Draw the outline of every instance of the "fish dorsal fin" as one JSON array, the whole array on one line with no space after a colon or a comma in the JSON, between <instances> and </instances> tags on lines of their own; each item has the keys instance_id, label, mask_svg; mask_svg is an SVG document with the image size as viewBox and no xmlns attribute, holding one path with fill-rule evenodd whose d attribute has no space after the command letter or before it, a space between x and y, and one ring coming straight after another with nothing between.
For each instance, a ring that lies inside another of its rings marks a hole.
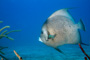
<instances>
[{"instance_id":1,"label":"fish dorsal fin","mask_svg":"<svg viewBox=\"0 0 90 60\"><path fill-rule=\"evenodd\" d=\"M66 8L58 10L52 14L49 18L49 19L57 15L60 16L64 16L68 18L74 22L74 20L68 11L69 8Z\"/></svg>"}]
</instances>

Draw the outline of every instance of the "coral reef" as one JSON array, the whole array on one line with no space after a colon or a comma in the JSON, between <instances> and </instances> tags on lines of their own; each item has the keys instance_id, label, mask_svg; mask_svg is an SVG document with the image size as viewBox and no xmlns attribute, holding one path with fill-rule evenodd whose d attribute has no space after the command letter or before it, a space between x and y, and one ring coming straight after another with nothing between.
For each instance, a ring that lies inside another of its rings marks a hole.
<instances>
[{"instance_id":1,"label":"coral reef","mask_svg":"<svg viewBox=\"0 0 90 60\"><path fill-rule=\"evenodd\" d=\"M0 56L3 58L1 59L5 58L3 59L8 60L7 58L0 54Z\"/></svg>"},{"instance_id":2,"label":"coral reef","mask_svg":"<svg viewBox=\"0 0 90 60\"><path fill-rule=\"evenodd\" d=\"M13 30L9 32L8 33L6 29L5 31L4 31L0 34L0 38L1 40L4 36L5 37L11 40L15 40L13 38L6 36L9 34L13 32L19 32L21 30ZM6 34L6 32L7 32L7 33Z\"/></svg>"},{"instance_id":3,"label":"coral reef","mask_svg":"<svg viewBox=\"0 0 90 60\"><path fill-rule=\"evenodd\" d=\"M3 58L0 59L3 60Z\"/></svg>"},{"instance_id":4,"label":"coral reef","mask_svg":"<svg viewBox=\"0 0 90 60\"><path fill-rule=\"evenodd\" d=\"M3 31L2 33L0 35L0 39L4 38L3 37L7 38L11 40L15 40L13 38L6 36L9 34L13 32L19 32L21 30L14 30L7 32L9 30L2 31L5 29L8 28L10 28L10 26L5 26L1 28L0 31L0 32ZM1 60L5 60L3 59L8 60L7 58L2 55L6 54L1 51L1 50L9 47L4 47L0 46L0 57L2 57ZM0 23L3 23L3 21L0 21Z\"/></svg>"},{"instance_id":5,"label":"coral reef","mask_svg":"<svg viewBox=\"0 0 90 60\"><path fill-rule=\"evenodd\" d=\"M5 29L8 28L10 28L10 26L6 26L2 28L1 27L0 32Z\"/></svg>"},{"instance_id":6,"label":"coral reef","mask_svg":"<svg viewBox=\"0 0 90 60\"><path fill-rule=\"evenodd\" d=\"M0 21L0 23L3 23L3 21Z\"/></svg>"},{"instance_id":7,"label":"coral reef","mask_svg":"<svg viewBox=\"0 0 90 60\"><path fill-rule=\"evenodd\" d=\"M10 28L10 26L5 26L1 28L0 31L0 32L3 31L2 33L0 34L0 38L1 40L4 36L5 37L11 40L15 40L13 38L6 36L9 34L13 32L19 32L21 30L13 30L9 32L6 32L9 30L2 31L5 29L8 28ZM3 21L0 21L0 23L3 23Z\"/></svg>"},{"instance_id":8,"label":"coral reef","mask_svg":"<svg viewBox=\"0 0 90 60\"><path fill-rule=\"evenodd\" d=\"M22 56L21 58L20 55L14 50L15 55L17 56L19 60L22 60Z\"/></svg>"},{"instance_id":9,"label":"coral reef","mask_svg":"<svg viewBox=\"0 0 90 60\"><path fill-rule=\"evenodd\" d=\"M2 54L6 54L1 51L2 50L6 48L7 48L9 47L4 47L0 46L0 53Z\"/></svg>"}]
</instances>

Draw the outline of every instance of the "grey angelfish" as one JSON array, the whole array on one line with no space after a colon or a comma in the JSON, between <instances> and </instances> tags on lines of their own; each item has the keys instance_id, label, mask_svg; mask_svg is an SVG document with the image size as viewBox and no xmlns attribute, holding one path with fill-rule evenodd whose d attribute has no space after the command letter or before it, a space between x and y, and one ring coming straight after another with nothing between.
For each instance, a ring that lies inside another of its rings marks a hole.
<instances>
[{"instance_id":1,"label":"grey angelfish","mask_svg":"<svg viewBox=\"0 0 90 60\"><path fill-rule=\"evenodd\" d=\"M54 48L60 52L62 52L58 49L58 45L59 46L66 44L75 44L82 43L79 31L78 29L81 29L85 31L85 28L83 23L80 19L80 22L76 24L74 20L70 14L69 15L68 8L64 9L61 9L53 13L46 21L43 25L42 27L41 34L39 38L39 41L43 42L45 44Z\"/></svg>"}]
</instances>

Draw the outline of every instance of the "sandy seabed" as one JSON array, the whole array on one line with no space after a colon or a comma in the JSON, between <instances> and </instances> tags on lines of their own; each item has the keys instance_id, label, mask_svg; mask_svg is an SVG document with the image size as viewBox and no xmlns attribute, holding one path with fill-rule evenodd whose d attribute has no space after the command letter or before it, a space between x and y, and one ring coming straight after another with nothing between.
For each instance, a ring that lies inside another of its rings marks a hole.
<instances>
[{"instance_id":1,"label":"sandy seabed","mask_svg":"<svg viewBox=\"0 0 90 60\"><path fill-rule=\"evenodd\" d=\"M6 53L4 56L8 58L10 60L18 60L18 59L14 53L13 50L17 50L16 51L23 59L24 60L86 60L84 58L85 56L80 49L78 45L65 45L58 48L63 51L65 54L60 53L54 49L50 47L46 46L41 46L37 45L39 46L20 46L7 49L2 52ZM83 48L90 57L90 46L86 46L82 45Z\"/></svg>"}]
</instances>

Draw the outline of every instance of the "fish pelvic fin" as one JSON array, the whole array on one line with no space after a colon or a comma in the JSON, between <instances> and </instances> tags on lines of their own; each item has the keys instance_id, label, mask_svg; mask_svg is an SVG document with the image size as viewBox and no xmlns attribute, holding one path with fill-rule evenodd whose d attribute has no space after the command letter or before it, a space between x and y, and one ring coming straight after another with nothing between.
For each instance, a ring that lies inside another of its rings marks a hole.
<instances>
[{"instance_id":1,"label":"fish pelvic fin","mask_svg":"<svg viewBox=\"0 0 90 60\"><path fill-rule=\"evenodd\" d=\"M80 43L84 45L89 46L88 44L82 43Z\"/></svg>"},{"instance_id":2,"label":"fish pelvic fin","mask_svg":"<svg viewBox=\"0 0 90 60\"><path fill-rule=\"evenodd\" d=\"M64 52L63 52L58 48L56 48L54 49L61 53L65 55Z\"/></svg>"},{"instance_id":3,"label":"fish pelvic fin","mask_svg":"<svg viewBox=\"0 0 90 60\"><path fill-rule=\"evenodd\" d=\"M82 20L80 18L80 21L78 23L78 28L84 30L85 31L86 30Z\"/></svg>"}]
</instances>

